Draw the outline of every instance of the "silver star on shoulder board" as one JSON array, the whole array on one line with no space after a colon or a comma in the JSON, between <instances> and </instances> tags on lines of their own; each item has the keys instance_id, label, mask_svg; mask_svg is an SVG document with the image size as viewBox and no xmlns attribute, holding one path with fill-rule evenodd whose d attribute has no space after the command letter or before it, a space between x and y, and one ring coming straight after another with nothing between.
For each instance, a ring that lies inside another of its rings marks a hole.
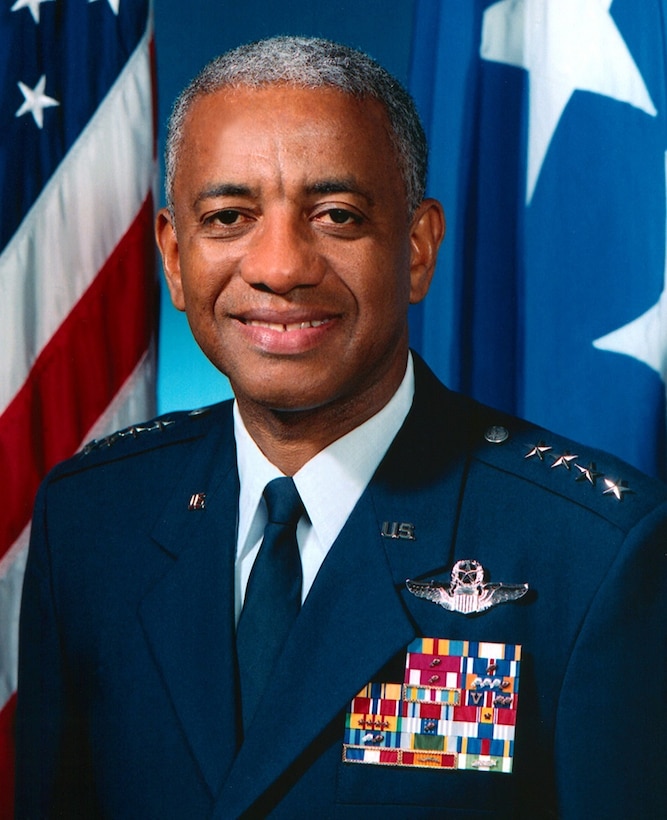
<instances>
[{"instance_id":1,"label":"silver star on shoulder board","mask_svg":"<svg viewBox=\"0 0 667 820\"><path fill-rule=\"evenodd\" d=\"M627 482L620 480L614 481L605 477L604 482L607 488L603 491L603 495L612 494L620 501L622 501L625 494L628 493L633 493L633 490L628 487Z\"/></svg>"},{"instance_id":2,"label":"silver star on shoulder board","mask_svg":"<svg viewBox=\"0 0 667 820\"><path fill-rule=\"evenodd\" d=\"M552 468L556 468L561 466L565 467L568 471L571 469L571 462L575 461L579 456L569 453L569 451L565 451L563 454L551 455L554 460L551 466Z\"/></svg>"},{"instance_id":3,"label":"silver star on shoulder board","mask_svg":"<svg viewBox=\"0 0 667 820\"><path fill-rule=\"evenodd\" d=\"M541 461L545 460L544 459L544 454L552 450L551 446L546 445L544 441L540 441L535 445L534 445L524 457L525 459L536 457Z\"/></svg>"},{"instance_id":4,"label":"silver star on shoulder board","mask_svg":"<svg viewBox=\"0 0 667 820\"><path fill-rule=\"evenodd\" d=\"M597 479L603 476L603 473L597 471L596 464L592 461L587 467L583 467L576 462L575 467L579 470L580 474L575 480L578 482L583 481L588 481L591 485L596 486Z\"/></svg>"},{"instance_id":5,"label":"silver star on shoulder board","mask_svg":"<svg viewBox=\"0 0 667 820\"><path fill-rule=\"evenodd\" d=\"M420 582L406 580L407 589L417 597L425 598L441 606L445 609L463 614L475 614L489 609L499 604L519 599L525 595L529 588L527 584L484 583L485 570L478 561L467 559L455 563L451 573L451 584L444 584L436 581Z\"/></svg>"}]
</instances>

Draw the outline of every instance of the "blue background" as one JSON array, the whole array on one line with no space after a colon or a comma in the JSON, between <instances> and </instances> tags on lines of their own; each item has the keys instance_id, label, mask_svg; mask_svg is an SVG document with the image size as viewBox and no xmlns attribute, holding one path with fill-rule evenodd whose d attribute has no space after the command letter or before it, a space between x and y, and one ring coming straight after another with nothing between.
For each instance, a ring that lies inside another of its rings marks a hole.
<instances>
[{"instance_id":1,"label":"blue background","mask_svg":"<svg viewBox=\"0 0 667 820\"><path fill-rule=\"evenodd\" d=\"M240 2L183 2L179 0L155 0L155 28L157 55L160 155L164 147L165 125L174 98L209 59L238 44L277 34L300 34L327 37L367 51L406 85L408 81L414 10L414 0L334 0L325 3L312 0L288 0L274 3L269 0L244 0ZM205 358L192 338L184 315L174 309L163 286L158 366L158 412L206 405L231 395L227 381Z\"/></svg>"}]
</instances>

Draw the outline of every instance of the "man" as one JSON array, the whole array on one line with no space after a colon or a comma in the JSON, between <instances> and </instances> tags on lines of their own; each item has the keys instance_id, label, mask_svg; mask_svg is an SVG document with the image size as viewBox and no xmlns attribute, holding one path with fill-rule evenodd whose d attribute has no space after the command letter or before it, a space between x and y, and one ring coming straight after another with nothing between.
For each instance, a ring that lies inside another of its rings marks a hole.
<instances>
[{"instance_id":1,"label":"man","mask_svg":"<svg viewBox=\"0 0 667 820\"><path fill-rule=\"evenodd\" d=\"M364 55L324 41L278 38L238 49L210 64L181 96L172 115L167 153L168 208L158 213L156 231L173 303L186 314L201 349L231 381L236 401L135 426L91 445L50 474L37 499L22 618L18 719L18 816L211 818L262 817L658 817L665 811L665 630L667 506L665 488L609 455L583 448L447 391L408 349L407 309L426 295L445 226L441 206L424 195L425 144L412 103L395 81ZM274 479L279 478L287 511L274 515Z\"/></svg>"}]
</instances>

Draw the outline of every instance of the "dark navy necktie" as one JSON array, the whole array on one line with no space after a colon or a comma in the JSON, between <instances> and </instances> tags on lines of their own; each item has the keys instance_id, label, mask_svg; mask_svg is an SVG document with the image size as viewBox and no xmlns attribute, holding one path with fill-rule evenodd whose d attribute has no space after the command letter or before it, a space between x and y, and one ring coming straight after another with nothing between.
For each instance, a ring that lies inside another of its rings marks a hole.
<instances>
[{"instance_id":1,"label":"dark navy necktie","mask_svg":"<svg viewBox=\"0 0 667 820\"><path fill-rule=\"evenodd\" d=\"M269 482L264 491L268 517L261 546L249 577L244 602L237 629L237 652L240 676L243 726L247 728L270 677L272 669L301 606L302 570L296 535L297 523L305 511L292 477L280 477Z\"/></svg>"}]
</instances>

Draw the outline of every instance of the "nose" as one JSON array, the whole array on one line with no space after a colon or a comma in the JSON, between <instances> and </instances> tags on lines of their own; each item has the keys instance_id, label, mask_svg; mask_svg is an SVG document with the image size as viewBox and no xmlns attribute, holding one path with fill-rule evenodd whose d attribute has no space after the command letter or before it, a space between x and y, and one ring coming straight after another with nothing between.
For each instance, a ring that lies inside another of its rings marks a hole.
<instances>
[{"instance_id":1,"label":"nose","mask_svg":"<svg viewBox=\"0 0 667 820\"><path fill-rule=\"evenodd\" d=\"M323 261L319 256L314 245L314 238L310 233L307 221L285 208L263 214L252 235L241 263L241 275L248 284L258 289L283 294L297 287L315 286L323 277Z\"/></svg>"}]
</instances>

